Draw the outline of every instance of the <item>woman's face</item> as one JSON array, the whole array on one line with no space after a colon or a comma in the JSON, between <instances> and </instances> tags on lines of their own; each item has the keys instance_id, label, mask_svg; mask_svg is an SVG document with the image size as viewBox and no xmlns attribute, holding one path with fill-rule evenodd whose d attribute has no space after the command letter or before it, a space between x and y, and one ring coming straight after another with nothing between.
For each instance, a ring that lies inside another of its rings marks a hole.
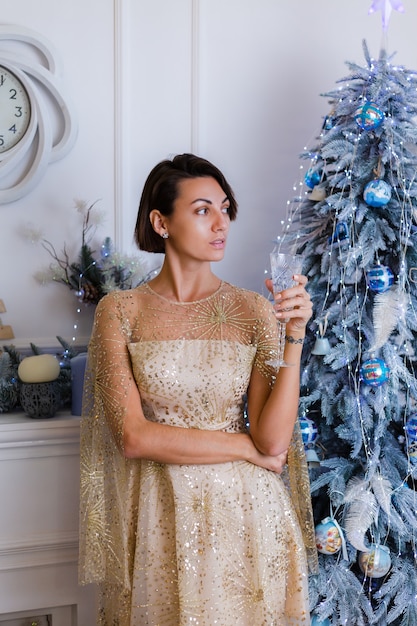
<instances>
[{"instance_id":1,"label":"woman's face","mask_svg":"<svg viewBox=\"0 0 417 626\"><path fill-rule=\"evenodd\" d=\"M178 196L174 203L173 213L168 217L164 218L169 237L166 241L166 253L171 249L182 256L201 261L215 261L223 259L230 222L229 211L230 203L224 191L213 177L200 177L181 181L178 185Z\"/></svg>"}]
</instances>

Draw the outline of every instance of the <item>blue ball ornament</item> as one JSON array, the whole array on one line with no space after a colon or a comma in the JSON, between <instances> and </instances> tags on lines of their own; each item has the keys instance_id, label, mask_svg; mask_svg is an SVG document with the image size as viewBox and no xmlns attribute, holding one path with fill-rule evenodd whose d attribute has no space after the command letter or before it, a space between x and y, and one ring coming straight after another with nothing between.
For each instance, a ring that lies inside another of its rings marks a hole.
<instances>
[{"instance_id":1,"label":"blue ball ornament","mask_svg":"<svg viewBox=\"0 0 417 626\"><path fill-rule=\"evenodd\" d=\"M361 552L358 558L359 566L362 572L369 578L380 578L386 575L389 571L391 567L391 562L390 551L388 547L383 545L372 544L370 548L369 552Z\"/></svg>"},{"instance_id":2,"label":"blue ball ornament","mask_svg":"<svg viewBox=\"0 0 417 626\"><path fill-rule=\"evenodd\" d=\"M315 539L318 552L329 555L335 554L339 552L342 546L342 538L339 525L331 518L327 517L320 522L315 528Z\"/></svg>"},{"instance_id":3,"label":"blue ball ornament","mask_svg":"<svg viewBox=\"0 0 417 626\"><path fill-rule=\"evenodd\" d=\"M323 620L320 619L317 615L313 614L311 618L311 626L331 626L331 623L328 618L326 618Z\"/></svg>"},{"instance_id":4,"label":"blue ball ornament","mask_svg":"<svg viewBox=\"0 0 417 626\"><path fill-rule=\"evenodd\" d=\"M314 421L302 414L299 419L300 428L303 442L304 446L308 446L309 445L314 444L318 436L318 430L316 425Z\"/></svg>"},{"instance_id":5,"label":"blue ball ornament","mask_svg":"<svg viewBox=\"0 0 417 626\"><path fill-rule=\"evenodd\" d=\"M360 377L364 384L369 386L376 387L380 386L388 380L389 376L389 369L386 363L382 359L376 358L372 358L364 362L360 370Z\"/></svg>"},{"instance_id":6,"label":"blue ball ornament","mask_svg":"<svg viewBox=\"0 0 417 626\"><path fill-rule=\"evenodd\" d=\"M408 418L406 423L405 425L405 429L408 441L411 442L417 442L417 414L413 414Z\"/></svg>"},{"instance_id":7,"label":"blue ball ornament","mask_svg":"<svg viewBox=\"0 0 417 626\"><path fill-rule=\"evenodd\" d=\"M374 179L366 185L364 190L363 197L366 203L367 204L372 207L379 208L386 205L390 201L392 193L390 185L381 179Z\"/></svg>"},{"instance_id":8,"label":"blue ball ornament","mask_svg":"<svg viewBox=\"0 0 417 626\"><path fill-rule=\"evenodd\" d=\"M377 293L383 293L389 289L393 285L394 279L394 275L392 271L389 267L381 265L376 265L366 272L366 276L367 284L371 290Z\"/></svg>"},{"instance_id":9,"label":"blue ball ornament","mask_svg":"<svg viewBox=\"0 0 417 626\"><path fill-rule=\"evenodd\" d=\"M379 127L384 119L384 114L374 103L370 102L366 102L356 109L354 116L355 120L359 127L365 130L373 130Z\"/></svg>"},{"instance_id":10,"label":"blue ball ornament","mask_svg":"<svg viewBox=\"0 0 417 626\"><path fill-rule=\"evenodd\" d=\"M320 182L321 178L321 171L310 168L306 173L304 179L305 183L308 187L312 189Z\"/></svg>"}]
</instances>

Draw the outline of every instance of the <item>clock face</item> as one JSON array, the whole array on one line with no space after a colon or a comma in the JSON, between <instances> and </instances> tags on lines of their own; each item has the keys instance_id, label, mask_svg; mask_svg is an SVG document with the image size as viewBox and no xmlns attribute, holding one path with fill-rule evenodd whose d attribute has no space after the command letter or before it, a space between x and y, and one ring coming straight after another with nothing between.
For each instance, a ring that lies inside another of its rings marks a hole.
<instances>
[{"instance_id":1,"label":"clock face","mask_svg":"<svg viewBox=\"0 0 417 626\"><path fill-rule=\"evenodd\" d=\"M25 134L29 125L31 114L31 108L29 96L24 86L18 77L7 68L0 66L0 153L6 152L15 146L22 138Z\"/></svg>"}]
</instances>

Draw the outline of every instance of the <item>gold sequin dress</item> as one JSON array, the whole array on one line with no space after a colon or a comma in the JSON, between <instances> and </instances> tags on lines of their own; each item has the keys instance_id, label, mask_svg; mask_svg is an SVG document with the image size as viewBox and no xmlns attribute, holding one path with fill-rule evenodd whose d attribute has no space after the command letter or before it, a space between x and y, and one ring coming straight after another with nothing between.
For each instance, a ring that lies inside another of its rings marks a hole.
<instances>
[{"instance_id":1,"label":"gold sequin dress","mask_svg":"<svg viewBox=\"0 0 417 626\"><path fill-rule=\"evenodd\" d=\"M245 432L244 399L253 366L273 383L273 373L267 363L276 354L276 324L270 303L261 295L223 283L209 298L191 303L174 303L159 296L147 284L130 291L112 292L98 304L90 346L85 386L81 439L80 583L96 582L100 584L100 609L98 623L108 626L298 626L309 624L307 589L307 553L314 554L314 534L304 453L300 438L296 432L289 452L288 469L281 476L244 461L202 465L162 464L147 460L131 460L123 458L123 426L126 401L131 385L138 385L146 419L185 428L220 430L232 433Z\"/></svg>"}]
</instances>

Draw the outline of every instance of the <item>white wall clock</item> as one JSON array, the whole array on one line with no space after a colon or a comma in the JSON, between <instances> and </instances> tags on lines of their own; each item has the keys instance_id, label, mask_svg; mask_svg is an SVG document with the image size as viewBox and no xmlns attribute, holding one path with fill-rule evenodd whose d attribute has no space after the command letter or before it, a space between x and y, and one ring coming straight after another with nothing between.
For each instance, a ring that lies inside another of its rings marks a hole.
<instances>
[{"instance_id":1,"label":"white wall clock","mask_svg":"<svg viewBox=\"0 0 417 626\"><path fill-rule=\"evenodd\" d=\"M62 83L62 74L58 65L57 56L50 43L42 36L26 28L7 24L0 24L0 204L10 203L28 194L41 179L50 163L64 157L74 145L77 134L77 127L74 109Z\"/></svg>"}]
</instances>

